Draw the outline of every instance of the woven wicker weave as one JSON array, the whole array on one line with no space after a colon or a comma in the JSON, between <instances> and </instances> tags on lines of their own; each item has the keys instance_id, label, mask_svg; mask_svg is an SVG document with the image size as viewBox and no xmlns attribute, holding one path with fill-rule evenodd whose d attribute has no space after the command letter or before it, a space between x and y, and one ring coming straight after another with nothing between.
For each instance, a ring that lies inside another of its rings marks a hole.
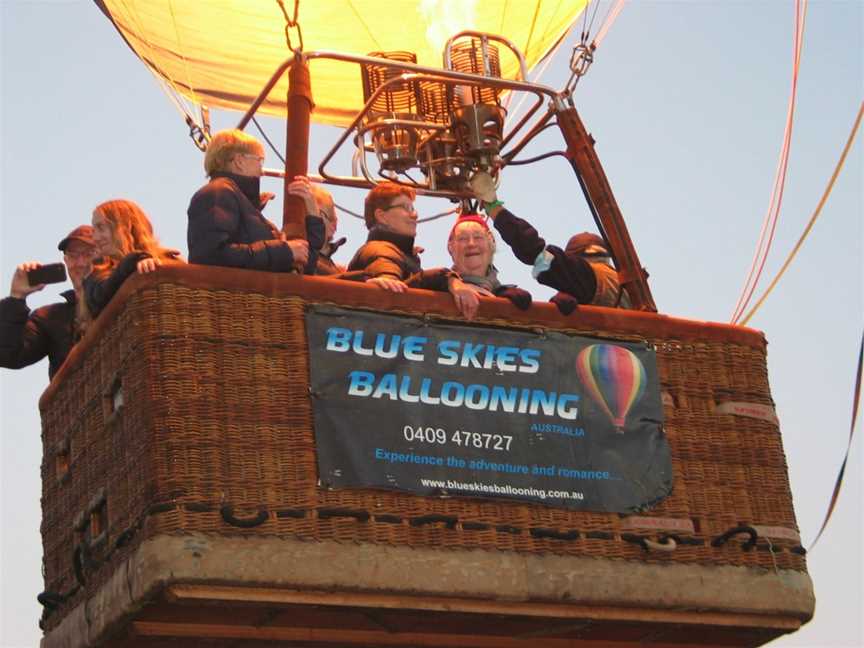
<instances>
[{"instance_id":1,"label":"woven wicker weave","mask_svg":"<svg viewBox=\"0 0 864 648\"><path fill-rule=\"evenodd\" d=\"M553 328L582 335L649 340L656 347L661 388L666 395L665 428L673 456L674 491L648 515L693 525L694 532L676 532L678 548L671 552L646 551L642 540L661 540L662 530L638 530L622 515L578 512L499 500L425 498L405 493L364 490L325 491L318 488L312 414L307 392L309 369L303 318L306 303L332 303L457 319L447 297L418 291L406 296L386 294L361 284L179 266L128 282L43 396L43 535L46 590L66 598L44 622L51 629L70 608L94 591L141 540L159 533L258 534L351 542L495 549L657 562L737 565L805 571L804 554L794 539L760 538L751 549L745 533L715 548L713 539L742 524L797 530L780 433L774 422L716 413L718 403L734 401L772 405L766 370L765 343L760 333L751 330L677 320L655 315L585 308L565 320L543 304L523 315L507 304L483 303L478 324ZM264 521L248 528L226 522L223 513L236 519ZM124 404L114 411L119 392ZM108 529L94 538L100 524Z\"/></svg>"}]
</instances>

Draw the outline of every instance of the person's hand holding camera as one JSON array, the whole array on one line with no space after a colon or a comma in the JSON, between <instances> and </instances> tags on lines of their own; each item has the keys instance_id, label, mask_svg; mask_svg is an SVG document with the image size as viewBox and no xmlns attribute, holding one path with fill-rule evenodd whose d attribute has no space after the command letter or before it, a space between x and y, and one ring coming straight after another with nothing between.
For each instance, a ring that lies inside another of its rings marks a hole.
<instances>
[{"instance_id":1,"label":"person's hand holding camera","mask_svg":"<svg viewBox=\"0 0 864 648\"><path fill-rule=\"evenodd\" d=\"M32 286L30 285L27 273L38 268L42 265L36 262L27 262L18 265L12 278L10 292L10 296L20 299L25 299L28 295L43 289L46 284L39 284Z\"/></svg>"}]
</instances>

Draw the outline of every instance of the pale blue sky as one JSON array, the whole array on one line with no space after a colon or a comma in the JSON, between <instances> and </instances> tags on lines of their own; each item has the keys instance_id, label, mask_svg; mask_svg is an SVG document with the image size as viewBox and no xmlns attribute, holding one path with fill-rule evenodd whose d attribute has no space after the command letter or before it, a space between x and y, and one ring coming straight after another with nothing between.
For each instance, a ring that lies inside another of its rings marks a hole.
<instances>
[{"instance_id":1,"label":"pale blue sky","mask_svg":"<svg viewBox=\"0 0 864 648\"><path fill-rule=\"evenodd\" d=\"M785 0L717 2L629 2L596 55L596 62L577 90L578 102L650 279L656 301L662 313L701 320L727 322L740 292L767 204L780 148L789 90L794 4ZM0 223L0 290L5 296L15 265L26 260L57 261L56 242L75 225L89 220L93 206L110 197L134 198L147 210L163 243L185 250L185 212L190 195L205 181L199 152L189 142L184 124L153 80L91 1L52 2L0 0L2 28ZM828 501L848 433L856 355L862 329L862 144L857 142L821 218L793 267L751 324L766 332L771 382L783 433L798 521L806 545L814 537ZM799 83L799 96L784 206L766 278L774 273L810 218L849 132L862 97L864 6L859 0L810 2ZM20 372L0 370L0 525L0 645L36 646L39 638L37 593L42 590L41 567L38 397L48 382L45 362ZM858 442L847 470L847 483L831 526L808 561L817 596L816 618L799 633L775 642L779 646L862 646L861 450ZM557 159L505 171L500 196L513 211L532 220L550 242L563 243L572 232L592 228L591 220L569 166ZM429 267L445 263L444 239L449 223L423 225L418 238ZM496 260L504 278L531 287L530 275L503 249ZM343 214L341 230L351 241L340 254L343 262L365 236L361 223ZM311 158L316 161L337 136L335 128L313 128ZM565 79L568 44L541 81L559 88ZM336 201L359 209L363 193L336 189ZM31 307L56 300L59 289L51 287L29 299ZM448 203L421 200L421 216L446 210ZM214 127L231 126L238 117L215 114ZM284 141L280 124L266 121L277 142ZM556 134L548 131L545 146L560 148ZM278 191L275 180L263 188Z\"/></svg>"}]
</instances>

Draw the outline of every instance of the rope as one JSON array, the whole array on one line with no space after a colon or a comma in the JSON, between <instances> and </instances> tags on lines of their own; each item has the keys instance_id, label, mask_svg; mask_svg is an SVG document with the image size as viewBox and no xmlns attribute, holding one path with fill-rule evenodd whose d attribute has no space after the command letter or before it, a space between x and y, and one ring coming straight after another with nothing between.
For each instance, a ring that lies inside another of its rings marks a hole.
<instances>
[{"instance_id":1,"label":"rope","mask_svg":"<svg viewBox=\"0 0 864 648\"><path fill-rule=\"evenodd\" d=\"M587 38L588 29L587 24L587 16L589 7L592 0L588 0L583 10L582 40L585 41Z\"/></svg>"},{"instance_id":2,"label":"rope","mask_svg":"<svg viewBox=\"0 0 864 648\"><path fill-rule=\"evenodd\" d=\"M761 297L741 322L742 327L747 324L754 314L762 305L773 290L797 254L820 214L832 190L840 171L843 166L859 129L864 113L864 101L862 101L856 119L845 146L827 186L815 210L803 232L779 271Z\"/></svg>"},{"instance_id":3,"label":"rope","mask_svg":"<svg viewBox=\"0 0 864 648\"><path fill-rule=\"evenodd\" d=\"M853 393L853 404L849 438L846 451L834 487L828 509L820 529L816 537L808 549L808 551L812 551L825 530L837 503L851 447L859 406L862 375L862 361L864 361L864 333L862 333L862 339L859 354L855 385Z\"/></svg>"},{"instance_id":4,"label":"rope","mask_svg":"<svg viewBox=\"0 0 864 648\"><path fill-rule=\"evenodd\" d=\"M133 48L135 53L149 71L159 85L166 96L182 116L190 130L189 135L199 150L205 151L209 137L194 118L192 106L197 105L193 102L188 102L178 89L173 79L162 75L146 57L142 56ZM130 20L136 25L140 43L148 49L152 55L156 53L156 49L148 40L137 12L130 9L126 0L122 0L123 6ZM195 96L195 92L186 69L189 91ZM179 51L179 36L175 25L175 32ZM173 5L168 6L174 20ZM184 65L188 62L183 57Z\"/></svg>"},{"instance_id":5,"label":"rope","mask_svg":"<svg viewBox=\"0 0 864 648\"><path fill-rule=\"evenodd\" d=\"M542 2L541 0L536 3L535 9L525 46L523 50L526 56L530 55L529 54L529 50L530 46L534 33Z\"/></svg>"},{"instance_id":6,"label":"rope","mask_svg":"<svg viewBox=\"0 0 864 648\"><path fill-rule=\"evenodd\" d=\"M587 15L592 0L588 0L583 11L583 26L580 43L589 51L593 53L599 45L623 8L625 0L619 0L608 9L597 35L589 47L587 44L599 4L599 0L595 4L591 23L586 26L587 20ZM547 55L537 75L533 78L533 82L537 84L551 63L555 55L575 27L577 22L573 22L558 42ZM508 119L512 123L528 95L523 94ZM508 106L512 93L508 97Z\"/></svg>"},{"instance_id":7,"label":"rope","mask_svg":"<svg viewBox=\"0 0 864 648\"><path fill-rule=\"evenodd\" d=\"M594 4L594 9L590 21L587 26L584 30L582 34L582 38L583 42L587 42L589 36L592 29L599 9L600 1L596 0ZM586 5L585 12L587 14L588 7ZM584 21L583 24L584 27Z\"/></svg>"},{"instance_id":8,"label":"rope","mask_svg":"<svg viewBox=\"0 0 864 648\"><path fill-rule=\"evenodd\" d=\"M252 120L258 131L273 152L282 163L284 167L286 165L286 161L284 157L281 153L276 147L267 135L257 120L253 115Z\"/></svg>"},{"instance_id":9,"label":"rope","mask_svg":"<svg viewBox=\"0 0 864 648\"><path fill-rule=\"evenodd\" d=\"M533 82L537 83L543 74L560 47L567 38L574 27L576 21L574 21L557 40L535 64L535 70L539 67L539 71L534 77ZM506 119L512 122L512 117L510 117L510 108L515 92L509 91L503 105L508 114ZM562 3L560 1L555 9L551 14L543 33L541 40L545 40L552 22ZM511 113L515 115L524 101L525 96L524 92L520 97L520 100ZM521 80L526 82L530 80L526 78Z\"/></svg>"},{"instance_id":10,"label":"rope","mask_svg":"<svg viewBox=\"0 0 864 648\"><path fill-rule=\"evenodd\" d=\"M570 65L571 74L561 94L570 97L571 102L575 88L582 76L584 76L593 62L594 53L599 46L623 8L625 0L617 0L616 4L609 9L596 37L588 44L589 35L588 30L583 29L580 42L575 46L571 56Z\"/></svg>"},{"instance_id":11,"label":"rope","mask_svg":"<svg viewBox=\"0 0 864 648\"><path fill-rule=\"evenodd\" d=\"M363 27L365 32L373 41L377 50L382 50L384 49L377 39L375 35L366 22L361 14L355 6L353 0L348 0L348 4L355 16Z\"/></svg>"},{"instance_id":12,"label":"rope","mask_svg":"<svg viewBox=\"0 0 864 648\"><path fill-rule=\"evenodd\" d=\"M459 208L453 208L453 209L420 219L418 219L417 223L424 223L440 219L450 215L459 213Z\"/></svg>"},{"instance_id":13,"label":"rope","mask_svg":"<svg viewBox=\"0 0 864 648\"><path fill-rule=\"evenodd\" d=\"M183 47L181 41L175 13L173 3L169 1L168 6L172 21L172 24L177 44L177 51L183 63L183 68L186 79L187 86L192 95L192 105L199 105L202 103L198 98L190 75L187 57L183 53Z\"/></svg>"},{"instance_id":14,"label":"rope","mask_svg":"<svg viewBox=\"0 0 864 648\"><path fill-rule=\"evenodd\" d=\"M596 50L604 39L613 24L623 9L624 5L624 0L617 0L616 4L608 12L597 34L592 42L592 48Z\"/></svg>"},{"instance_id":15,"label":"rope","mask_svg":"<svg viewBox=\"0 0 864 648\"><path fill-rule=\"evenodd\" d=\"M538 83L544 74L574 27L574 22L567 30L549 52L545 58L539 70L532 80L533 83ZM528 93L521 93L520 98L513 110L508 115L508 121L513 124L516 120L516 116L527 98ZM513 96L513 92L509 92L504 108L508 108Z\"/></svg>"},{"instance_id":16,"label":"rope","mask_svg":"<svg viewBox=\"0 0 864 648\"><path fill-rule=\"evenodd\" d=\"M796 22L793 49L792 82L782 145L768 209L764 218L751 266L743 288L735 307L731 320L732 325L737 323L750 301L763 271L773 241L783 196L790 149L793 120L797 95L797 85L800 66L800 58L803 41L804 20L806 15L806 0L796 0Z\"/></svg>"}]
</instances>

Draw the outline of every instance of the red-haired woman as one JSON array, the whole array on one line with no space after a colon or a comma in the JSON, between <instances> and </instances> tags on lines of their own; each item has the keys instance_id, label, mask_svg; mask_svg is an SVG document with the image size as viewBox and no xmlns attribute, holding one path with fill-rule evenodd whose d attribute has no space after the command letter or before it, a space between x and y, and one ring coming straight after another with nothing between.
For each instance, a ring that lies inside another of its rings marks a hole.
<instances>
[{"instance_id":1,"label":"red-haired woman","mask_svg":"<svg viewBox=\"0 0 864 648\"><path fill-rule=\"evenodd\" d=\"M94 264L93 272L84 280L86 303L91 318L95 318L108 303L125 280L136 272L144 274L154 271L164 260L175 259L178 255L178 251L163 248L155 237L149 218L137 204L128 200L117 199L102 203L95 208L92 215L93 239L101 256Z\"/></svg>"}]
</instances>

